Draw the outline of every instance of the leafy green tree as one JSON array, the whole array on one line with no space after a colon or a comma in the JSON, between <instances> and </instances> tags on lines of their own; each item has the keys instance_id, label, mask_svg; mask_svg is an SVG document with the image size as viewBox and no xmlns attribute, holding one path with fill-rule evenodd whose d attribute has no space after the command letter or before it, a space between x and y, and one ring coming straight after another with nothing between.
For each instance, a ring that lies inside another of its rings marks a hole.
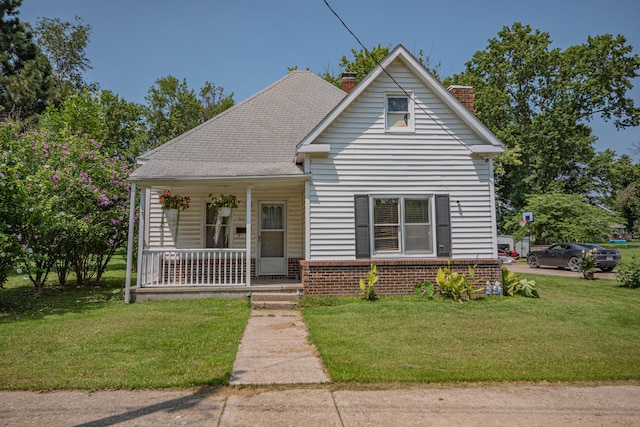
<instances>
[{"instance_id":1,"label":"leafy green tree","mask_svg":"<svg viewBox=\"0 0 640 427\"><path fill-rule=\"evenodd\" d=\"M202 107L193 89L189 89L185 78L181 81L170 75L166 77L159 78L149 90L145 99L147 103L147 120L150 136L151 146L155 147L193 128L202 122Z\"/></svg>"},{"instance_id":2,"label":"leafy green tree","mask_svg":"<svg viewBox=\"0 0 640 427\"><path fill-rule=\"evenodd\" d=\"M617 216L597 206L589 204L582 195L551 192L544 194L530 196L523 210L534 212L535 221L528 224L528 227L521 227L518 222L520 218L520 212L511 215L505 227L509 232L518 237L524 237L530 230L532 237L538 243L599 241L608 237L611 224L621 220Z\"/></svg>"},{"instance_id":3,"label":"leafy green tree","mask_svg":"<svg viewBox=\"0 0 640 427\"><path fill-rule=\"evenodd\" d=\"M33 35L18 17L21 0L0 0L0 117L25 120L43 111L46 107L49 96L51 68L50 64L33 40Z\"/></svg>"},{"instance_id":4,"label":"leafy green tree","mask_svg":"<svg viewBox=\"0 0 640 427\"><path fill-rule=\"evenodd\" d=\"M616 209L625 218L628 230L638 233L640 230L640 163L634 163L629 155L623 155L611 163L610 169L611 193L611 198L607 201L608 205Z\"/></svg>"},{"instance_id":5,"label":"leafy green tree","mask_svg":"<svg viewBox=\"0 0 640 427\"><path fill-rule=\"evenodd\" d=\"M490 39L486 50L476 52L463 73L446 80L445 84L466 84L474 87L476 115L506 144L507 151L497 158L497 187L503 210L518 209L526 204L528 195L554 191L587 194L592 188L584 177L589 171L589 163L594 159L593 136L587 122L598 116L614 122L618 128L640 125L640 111L627 93L640 69L640 57L634 53L623 36L602 35L588 38L586 43L570 47L565 50L552 49L549 34L518 23L499 31L498 37Z\"/></svg>"},{"instance_id":6,"label":"leafy green tree","mask_svg":"<svg viewBox=\"0 0 640 427\"><path fill-rule=\"evenodd\" d=\"M147 104L146 119L149 132L149 147L153 148L189 130L234 105L233 94L225 96L223 87L217 86L207 81L200 91L200 100L196 95L195 91L189 88L185 78L181 81L171 75L156 80L155 84L150 88L146 97Z\"/></svg>"},{"instance_id":7,"label":"leafy green tree","mask_svg":"<svg viewBox=\"0 0 640 427\"><path fill-rule=\"evenodd\" d=\"M356 72L356 83L358 83L372 71L390 52L389 46L384 47L379 44L367 52L363 49L358 50L354 49L350 50L354 59L350 59L345 55L343 55L339 64L340 68L346 72ZM423 50L419 51L418 59L429 72L439 79L438 72L439 64L432 65L429 57L424 55ZM321 77L338 87L341 87L342 71L336 75L332 75L328 70ZM297 69L297 67L290 67L288 70Z\"/></svg>"},{"instance_id":8,"label":"leafy green tree","mask_svg":"<svg viewBox=\"0 0 640 427\"><path fill-rule=\"evenodd\" d=\"M71 93L90 86L84 81L84 72L91 68L90 61L87 57L85 51L90 39L91 25L83 24L82 17L76 16L75 23L63 21L58 18L39 18L35 29L38 44L42 50L48 57L53 67L53 78L55 86L54 101L58 103Z\"/></svg>"},{"instance_id":9,"label":"leafy green tree","mask_svg":"<svg viewBox=\"0 0 640 427\"><path fill-rule=\"evenodd\" d=\"M213 83L206 81L204 86L200 91L200 101L202 108L202 122L206 121L235 105L235 101L233 99L234 94L232 93L226 97L224 93L224 88L220 86L216 87Z\"/></svg>"},{"instance_id":10,"label":"leafy green tree","mask_svg":"<svg viewBox=\"0 0 640 427\"><path fill-rule=\"evenodd\" d=\"M40 119L41 127L48 132L62 136L80 133L86 133L103 142L103 150L110 155L122 155L131 162L140 154L146 150L148 141L145 121L145 110L142 105L126 101L110 91L104 90L97 95L85 89L71 94L63 100L59 106L50 105Z\"/></svg>"}]
</instances>

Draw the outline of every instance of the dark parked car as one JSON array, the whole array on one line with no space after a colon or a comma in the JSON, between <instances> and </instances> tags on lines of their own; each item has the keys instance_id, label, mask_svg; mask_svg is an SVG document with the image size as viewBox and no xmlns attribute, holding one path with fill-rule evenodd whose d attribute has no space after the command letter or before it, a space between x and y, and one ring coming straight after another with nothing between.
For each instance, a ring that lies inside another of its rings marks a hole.
<instances>
[{"instance_id":1,"label":"dark parked car","mask_svg":"<svg viewBox=\"0 0 640 427\"><path fill-rule=\"evenodd\" d=\"M604 248L604 247L589 243L557 243L544 250L530 252L527 256L527 262L530 267L535 268L542 266L555 266L559 268L568 268L572 271L578 271L583 251L588 252L595 248L597 256L597 267L604 272L609 272L613 270L617 264L621 262L621 256L618 250Z\"/></svg>"}]
</instances>

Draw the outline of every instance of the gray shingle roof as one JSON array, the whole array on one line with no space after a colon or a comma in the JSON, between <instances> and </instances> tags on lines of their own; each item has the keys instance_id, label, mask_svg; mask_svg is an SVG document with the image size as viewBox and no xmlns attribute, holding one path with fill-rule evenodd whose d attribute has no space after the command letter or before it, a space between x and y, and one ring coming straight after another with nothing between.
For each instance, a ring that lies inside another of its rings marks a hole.
<instances>
[{"instance_id":1,"label":"gray shingle roof","mask_svg":"<svg viewBox=\"0 0 640 427\"><path fill-rule=\"evenodd\" d=\"M294 163L296 146L347 94L309 71L293 71L268 87L212 119L140 157L147 161L131 175L130 180L181 178L212 178L249 176L298 175L303 172Z\"/></svg>"}]
</instances>

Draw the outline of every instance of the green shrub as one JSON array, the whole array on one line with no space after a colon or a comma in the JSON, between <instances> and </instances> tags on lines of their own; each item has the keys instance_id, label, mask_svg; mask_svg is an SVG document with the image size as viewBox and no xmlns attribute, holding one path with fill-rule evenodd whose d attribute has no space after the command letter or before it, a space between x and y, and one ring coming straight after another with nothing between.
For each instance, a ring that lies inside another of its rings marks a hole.
<instances>
[{"instance_id":1,"label":"green shrub","mask_svg":"<svg viewBox=\"0 0 640 427\"><path fill-rule=\"evenodd\" d=\"M425 282L417 282L415 286L414 287L414 294L417 296L424 297L425 295L429 298L432 298L434 294L434 286L432 282L428 281L423 281Z\"/></svg>"},{"instance_id":2,"label":"green shrub","mask_svg":"<svg viewBox=\"0 0 640 427\"><path fill-rule=\"evenodd\" d=\"M367 283L365 283L364 279L360 279L360 284L361 294L363 295L363 299L368 300L373 300L378 299L374 289L375 286L378 281L377 271L377 267L372 264L369 272L367 275Z\"/></svg>"},{"instance_id":3,"label":"green shrub","mask_svg":"<svg viewBox=\"0 0 640 427\"><path fill-rule=\"evenodd\" d=\"M463 294L466 289L466 279L463 273L454 272L448 268L439 268L437 274L436 279L440 292L443 297L452 299L456 301L462 302ZM467 295L470 299L470 294Z\"/></svg>"},{"instance_id":4,"label":"green shrub","mask_svg":"<svg viewBox=\"0 0 640 427\"><path fill-rule=\"evenodd\" d=\"M535 288L535 281L526 279L521 277L521 274L510 272L507 268L503 267L502 270L502 274L503 292L505 296L510 296L519 295L527 297L539 298L538 292Z\"/></svg>"},{"instance_id":5,"label":"green shrub","mask_svg":"<svg viewBox=\"0 0 640 427\"><path fill-rule=\"evenodd\" d=\"M620 282L623 287L632 288L640 288L640 259L635 255L633 255L630 261L623 262L617 266L616 279Z\"/></svg>"}]
</instances>

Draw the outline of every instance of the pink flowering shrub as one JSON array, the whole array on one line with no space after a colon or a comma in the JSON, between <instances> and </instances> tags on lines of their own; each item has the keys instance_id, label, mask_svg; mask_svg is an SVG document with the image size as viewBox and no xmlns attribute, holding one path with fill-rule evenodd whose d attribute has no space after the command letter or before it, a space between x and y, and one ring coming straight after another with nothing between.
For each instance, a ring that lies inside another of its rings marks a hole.
<instances>
[{"instance_id":1,"label":"pink flowering shrub","mask_svg":"<svg viewBox=\"0 0 640 427\"><path fill-rule=\"evenodd\" d=\"M0 214L7 213L0 222L0 228L12 237L11 242L19 246L17 257L20 265L34 284L37 292L42 288L50 271L55 267L60 283L64 284L69 271L74 270L78 285L99 280L107 264L117 249L123 246L127 239L129 186L125 181L132 169L123 159L110 156L100 150L101 145L84 134L53 137L41 132L17 134L11 124L4 124L0 129L3 150L0 154L0 186L10 189L12 196L0 200Z\"/></svg>"}]
</instances>

